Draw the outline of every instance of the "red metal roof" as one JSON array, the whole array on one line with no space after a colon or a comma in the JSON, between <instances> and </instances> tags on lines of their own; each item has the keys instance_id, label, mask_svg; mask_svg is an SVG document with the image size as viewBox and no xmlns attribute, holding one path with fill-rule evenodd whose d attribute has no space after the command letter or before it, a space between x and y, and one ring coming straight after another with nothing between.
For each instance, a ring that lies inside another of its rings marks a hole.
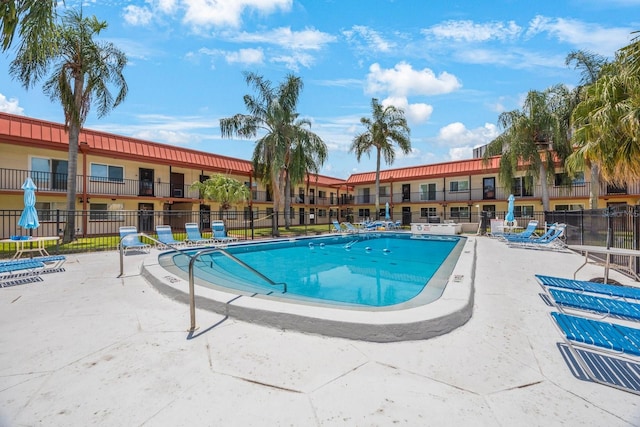
<instances>
[{"instance_id":1,"label":"red metal roof","mask_svg":"<svg viewBox=\"0 0 640 427\"><path fill-rule=\"evenodd\" d=\"M418 166L395 169L380 170L380 182L399 181L406 181L424 178L445 177L467 175L473 175L481 172L485 173L490 172L498 172L500 156L489 158L486 164L483 159L472 159ZM350 175L346 184L353 185L375 182L375 171Z\"/></svg>"},{"instance_id":2,"label":"red metal roof","mask_svg":"<svg viewBox=\"0 0 640 427\"><path fill-rule=\"evenodd\" d=\"M95 131L87 129L83 129L80 134L80 142L86 142L90 152L123 158L133 158L139 161L142 156L155 163L214 171L251 175L252 165L250 161L244 160L178 147ZM46 147L58 146L66 151L68 143L68 135L63 125L36 119L4 113L0 113L0 135L7 136L3 139L16 144Z\"/></svg>"}]
</instances>

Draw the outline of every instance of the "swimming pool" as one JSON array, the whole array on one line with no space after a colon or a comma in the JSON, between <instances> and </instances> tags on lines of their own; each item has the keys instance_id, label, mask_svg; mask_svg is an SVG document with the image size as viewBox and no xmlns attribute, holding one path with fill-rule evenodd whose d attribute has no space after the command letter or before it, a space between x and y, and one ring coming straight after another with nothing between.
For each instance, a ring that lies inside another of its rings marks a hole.
<instances>
[{"instance_id":1,"label":"swimming pool","mask_svg":"<svg viewBox=\"0 0 640 427\"><path fill-rule=\"evenodd\" d=\"M422 298L421 303L429 302L440 296L444 287L442 281L430 282L438 270L443 269L438 277L447 277L459 254L460 237L438 236L415 236L405 233L361 233L363 234L296 239L231 246L218 252L205 253L199 256L194 266L194 275L199 279L199 283L207 286L228 288L246 294L269 296L319 304L332 304L338 306L386 307L405 304L427 290L428 298ZM194 249L185 253L166 254L174 265L184 272L188 272L190 257L199 251ZM163 260L162 265L170 264L167 260Z\"/></svg>"},{"instance_id":2,"label":"swimming pool","mask_svg":"<svg viewBox=\"0 0 640 427\"><path fill-rule=\"evenodd\" d=\"M296 247L314 262L308 268L309 286L317 284L316 276L338 277L341 273L324 273L319 270L330 252L340 252L344 265L352 256L365 259L369 263L350 268L356 273L375 279L375 291L369 290L370 301L373 296L376 304L368 305L356 302L340 302L285 292L282 283L270 284L252 277L250 287L244 290L212 284L217 272L204 269L195 276L195 304L198 309L219 313L226 319L234 319L271 327L352 339L379 342L391 342L431 338L447 333L466 323L471 318L473 307L476 238L472 237L434 236L413 236L409 233L394 234L382 231L357 238L352 235L330 235L317 238L279 239L261 243L251 242L230 246L228 250L250 253L267 245L272 248L280 247L284 249ZM420 292L415 297L401 299L386 288L377 288L377 278L388 280L408 275L400 266L412 262L423 262L431 257L429 251L413 251L393 261L395 256L402 253L393 246L403 239L457 242L454 247ZM182 260L172 251L148 255L141 267L142 275L155 289L169 298L190 305L189 277L184 268L187 256ZM267 276L278 270L292 270L266 261ZM392 267L384 272L375 267L386 262ZM212 263L214 259L207 259L203 264ZM381 302L378 306L378 294Z\"/></svg>"}]
</instances>

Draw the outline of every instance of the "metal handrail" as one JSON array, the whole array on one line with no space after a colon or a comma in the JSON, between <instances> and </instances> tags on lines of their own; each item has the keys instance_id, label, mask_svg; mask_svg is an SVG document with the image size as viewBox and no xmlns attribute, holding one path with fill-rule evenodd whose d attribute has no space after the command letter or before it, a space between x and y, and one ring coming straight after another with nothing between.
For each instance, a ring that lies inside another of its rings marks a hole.
<instances>
[{"instance_id":1,"label":"metal handrail","mask_svg":"<svg viewBox=\"0 0 640 427\"><path fill-rule=\"evenodd\" d=\"M189 265L189 288L190 310L190 325L189 332L193 332L197 330L195 314L195 286L193 268L195 261L203 255L215 252L220 252L225 256L241 265L243 267L254 273L273 286L283 285L283 293L287 293L287 284L284 282L279 283L275 282L241 260L220 247L207 248L199 251L192 256L184 250L186 249L179 248L170 244L164 243L144 233L135 233L135 236L144 237L161 245L170 247L176 251L190 258ZM119 242L120 262L120 275L117 277L122 277L124 273L124 249L122 244L122 240L134 234L132 233L125 236L121 237Z\"/></svg>"},{"instance_id":2,"label":"metal handrail","mask_svg":"<svg viewBox=\"0 0 640 427\"><path fill-rule=\"evenodd\" d=\"M285 282L277 283L273 281L241 260L219 247L214 247L201 250L191 257L189 264L189 282L190 304L190 317L191 323L189 332L193 332L197 329L195 317L195 286L193 268L195 261L202 255L217 252L219 252L251 271L266 281L272 286L283 285L283 293L287 293L287 286Z\"/></svg>"}]
</instances>

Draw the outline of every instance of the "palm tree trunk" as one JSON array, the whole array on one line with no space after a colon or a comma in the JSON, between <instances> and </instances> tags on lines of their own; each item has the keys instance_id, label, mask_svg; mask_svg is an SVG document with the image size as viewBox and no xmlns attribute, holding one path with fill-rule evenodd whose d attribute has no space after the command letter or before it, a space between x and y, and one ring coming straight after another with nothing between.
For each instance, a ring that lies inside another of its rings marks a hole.
<instances>
[{"instance_id":1,"label":"palm tree trunk","mask_svg":"<svg viewBox=\"0 0 640 427\"><path fill-rule=\"evenodd\" d=\"M285 191L284 198L285 201L284 210L285 226L286 230L289 230L291 226L291 217L290 213L291 203L291 181L290 176L287 169L286 171L285 186L284 193Z\"/></svg>"},{"instance_id":2,"label":"palm tree trunk","mask_svg":"<svg viewBox=\"0 0 640 427\"><path fill-rule=\"evenodd\" d=\"M63 243L69 243L75 240L75 213L76 185L78 151L78 147L80 128L78 124L72 122L69 126L69 138L67 176L67 204L66 208L67 212L66 224L63 237Z\"/></svg>"},{"instance_id":3,"label":"palm tree trunk","mask_svg":"<svg viewBox=\"0 0 640 427\"><path fill-rule=\"evenodd\" d=\"M542 194L541 195L543 207L543 211L549 211L550 200L549 199L549 192L546 168L544 162L541 162L540 167L540 178L541 190Z\"/></svg>"},{"instance_id":4,"label":"palm tree trunk","mask_svg":"<svg viewBox=\"0 0 640 427\"><path fill-rule=\"evenodd\" d=\"M377 148L376 171L375 194L375 218L379 220L380 204L380 195L379 197L380 189L380 176L381 156L381 152L380 147Z\"/></svg>"}]
</instances>

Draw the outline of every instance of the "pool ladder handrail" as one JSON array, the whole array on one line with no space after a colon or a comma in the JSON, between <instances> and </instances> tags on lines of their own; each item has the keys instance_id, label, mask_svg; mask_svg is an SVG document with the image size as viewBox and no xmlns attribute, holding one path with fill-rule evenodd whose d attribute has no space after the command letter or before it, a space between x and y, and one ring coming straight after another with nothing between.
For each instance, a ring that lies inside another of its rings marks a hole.
<instances>
[{"instance_id":1,"label":"pool ladder handrail","mask_svg":"<svg viewBox=\"0 0 640 427\"><path fill-rule=\"evenodd\" d=\"M238 258L231 254L221 247L207 248L199 251L193 255L188 254L185 249L161 242L145 233L134 233L139 237L144 237L154 242L158 245L169 246L174 250L190 258L189 265L189 277L190 323L189 332L193 332L197 329L195 313L195 285L193 271L193 266L196 260L202 255L215 252L219 252L238 263L245 268L253 272L273 286L283 285L283 293L287 293L287 286L286 282L276 283ZM117 277L122 277L124 273L124 249L121 241L127 236L121 238L119 243L120 261L120 275Z\"/></svg>"}]
</instances>

